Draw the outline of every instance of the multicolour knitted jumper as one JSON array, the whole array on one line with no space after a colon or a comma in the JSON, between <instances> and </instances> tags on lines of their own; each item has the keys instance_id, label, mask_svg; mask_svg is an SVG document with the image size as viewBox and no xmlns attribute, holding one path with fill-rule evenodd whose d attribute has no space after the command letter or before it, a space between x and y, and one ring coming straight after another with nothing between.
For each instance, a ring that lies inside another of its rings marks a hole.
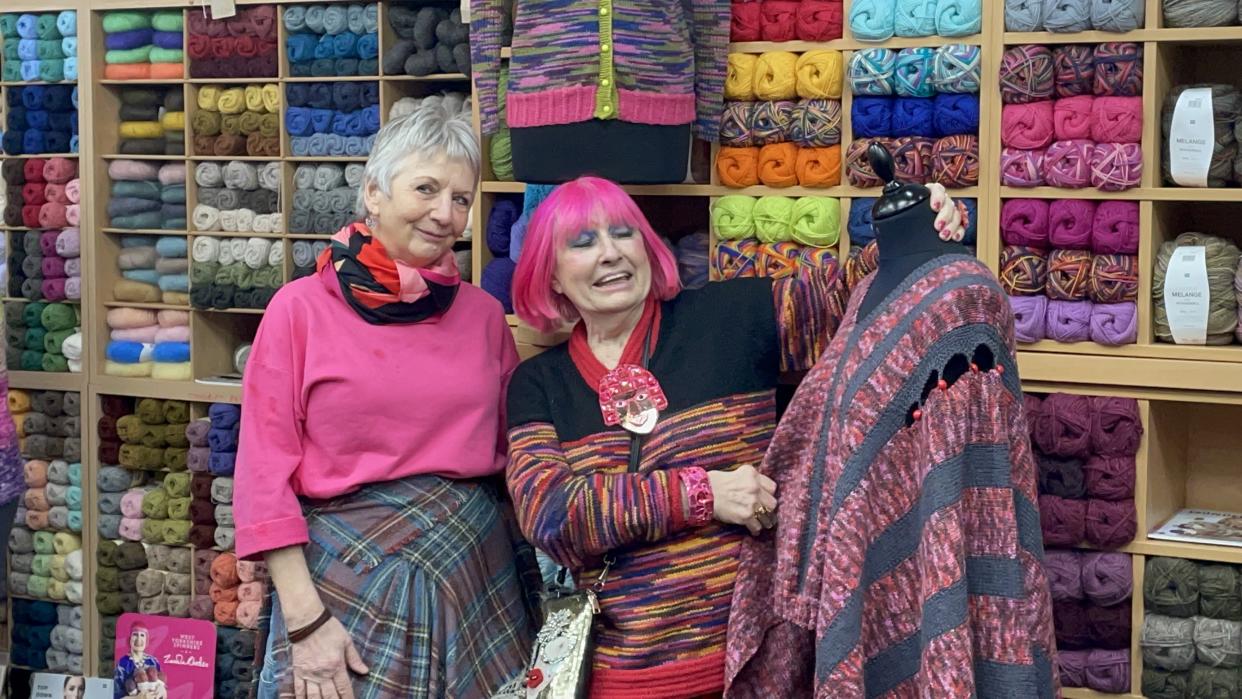
<instances>
[{"instance_id":1,"label":"multicolour knitted jumper","mask_svg":"<svg viewBox=\"0 0 1242 699\"><path fill-rule=\"evenodd\" d=\"M619 119L629 122L663 125L692 124L697 138L715 141L727 64L731 12L729 0L523 0L517 4L505 108L506 124L515 128L582 122L592 119ZM473 0L471 4L470 43L475 93L480 108L482 133L491 135L499 129L498 83L501 63L502 0Z\"/></svg>"},{"instance_id":2,"label":"multicolour knitted jumper","mask_svg":"<svg viewBox=\"0 0 1242 699\"><path fill-rule=\"evenodd\" d=\"M712 523L701 527L688 527L683 514L680 473L686 468L725 469L761 462L776 425L775 389L780 370L810 366L831 337L841 313L839 278L738 279L683 293L662 305L657 342L648 364L670 402L653 432L645 438L638 471L629 473L630 435L621 428L604 426L595 389L587 385L564 344L519 364L509 387L510 460L506 477L523 533L536 546L573 571L576 581L592 582L600 575L602 556L609 551L617 558L599 597L602 608L590 692L592 699L631 697L685 698L720 692L723 686L724 644L740 541L748 535L743 528Z\"/></svg>"},{"instance_id":3,"label":"multicolour knitted jumper","mask_svg":"<svg viewBox=\"0 0 1242 699\"><path fill-rule=\"evenodd\" d=\"M1044 569L1033 459L1014 356L1013 317L1006 297L988 269L973 258L949 254L922 265L863 319L856 314L873 276L856 289L839 332L786 411L762 467L778 483L779 523L775 530L743 543L728 640L727 698L808 697L842 699L881 697L1032 699L1059 696L1049 584Z\"/></svg>"}]
</instances>

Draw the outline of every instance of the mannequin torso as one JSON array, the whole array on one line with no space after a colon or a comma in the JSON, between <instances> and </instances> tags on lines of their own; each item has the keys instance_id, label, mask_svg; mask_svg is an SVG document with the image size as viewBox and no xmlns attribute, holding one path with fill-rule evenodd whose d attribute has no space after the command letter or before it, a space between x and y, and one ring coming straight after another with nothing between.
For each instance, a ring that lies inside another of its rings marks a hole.
<instances>
[{"instance_id":1,"label":"mannequin torso","mask_svg":"<svg viewBox=\"0 0 1242 699\"><path fill-rule=\"evenodd\" d=\"M860 304L859 317L864 317L873 309L912 272L930 259L941 255L968 252L962 244L940 240L934 229L935 213L926 200L884 220L877 218L874 222L878 252L878 265L874 279Z\"/></svg>"}]
</instances>

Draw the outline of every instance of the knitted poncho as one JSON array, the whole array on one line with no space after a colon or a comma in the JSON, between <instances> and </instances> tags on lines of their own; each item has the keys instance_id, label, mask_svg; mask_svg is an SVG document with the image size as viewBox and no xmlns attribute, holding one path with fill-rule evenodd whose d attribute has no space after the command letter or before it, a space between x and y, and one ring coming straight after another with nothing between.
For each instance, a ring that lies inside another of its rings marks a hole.
<instances>
[{"instance_id":1,"label":"knitted poncho","mask_svg":"<svg viewBox=\"0 0 1242 699\"><path fill-rule=\"evenodd\" d=\"M863 319L856 316L871 278L855 291L839 332L799 389L766 454L763 471L778 482L779 522L775 530L743 543L727 641L726 697L808 697L842 699L909 696L1033 699L1058 695L1050 592L1042 561L1036 478L1013 349L1013 320L1008 301L989 270L974 258L947 254L922 265Z\"/></svg>"}]
</instances>

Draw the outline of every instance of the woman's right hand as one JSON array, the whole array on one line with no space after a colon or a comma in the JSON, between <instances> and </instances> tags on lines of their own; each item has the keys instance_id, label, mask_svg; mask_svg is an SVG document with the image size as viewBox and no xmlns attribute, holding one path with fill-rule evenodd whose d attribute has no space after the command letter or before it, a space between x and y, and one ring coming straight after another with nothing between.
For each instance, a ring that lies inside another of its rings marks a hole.
<instances>
[{"instance_id":1,"label":"woman's right hand","mask_svg":"<svg viewBox=\"0 0 1242 699\"><path fill-rule=\"evenodd\" d=\"M754 536L759 534L764 528L757 515L757 511L761 506L774 514L777 506L776 492L776 483L769 478L761 474L749 463L731 471L715 470L708 472L713 495L714 519L724 523L746 526Z\"/></svg>"},{"instance_id":2,"label":"woman's right hand","mask_svg":"<svg viewBox=\"0 0 1242 699\"><path fill-rule=\"evenodd\" d=\"M369 671L344 627L337 619L331 618L306 638L292 645L292 667L294 674L295 696L299 699L354 699L349 671L365 675Z\"/></svg>"}]
</instances>

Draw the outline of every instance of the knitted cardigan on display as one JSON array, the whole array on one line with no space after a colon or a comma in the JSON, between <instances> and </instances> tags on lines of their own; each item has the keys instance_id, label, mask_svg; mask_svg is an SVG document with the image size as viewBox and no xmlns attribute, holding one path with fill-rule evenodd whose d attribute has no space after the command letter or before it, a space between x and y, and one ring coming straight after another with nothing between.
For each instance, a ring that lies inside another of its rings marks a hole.
<instances>
[{"instance_id":1,"label":"knitted cardigan on display","mask_svg":"<svg viewBox=\"0 0 1242 699\"><path fill-rule=\"evenodd\" d=\"M663 125L692 124L696 137L715 142L726 71L731 13L729 0L525 0L519 2L514 27L505 110L506 125L517 128L617 118L629 122ZM470 44L476 99L480 107L482 133L492 134L499 130L498 82L501 64L502 0L471 0Z\"/></svg>"},{"instance_id":2,"label":"knitted cardigan on display","mask_svg":"<svg viewBox=\"0 0 1242 699\"><path fill-rule=\"evenodd\" d=\"M976 259L952 254L932 260L914 272L864 319L856 315L873 277L856 289L837 335L803 383L782 420L762 468L777 484L780 505L776 530L743 541L728 640L727 698L978 697L982 699L1040 699L1059 695L1049 586L1044 567L1033 456L1014 355L1013 318L1007 298L988 269Z\"/></svg>"},{"instance_id":3,"label":"knitted cardigan on display","mask_svg":"<svg viewBox=\"0 0 1242 699\"><path fill-rule=\"evenodd\" d=\"M780 370L810 367L833 333L842 311L838 274L811 274L801 278L732 280L689 291L662 305L656 344L648 365L670 401L653 432L644 439L638 471L629 473L630 433L603 425L597 394L584 382L564 343L524 362L515 371L507 394L510 448L507 481L523 533L536 546L572 571L577 582L596 580L605 551L617 559L599 596L602 612L596 643L590 696L596 699L651 697L683 699L720 691L723 685L724 642L740 541L748 535L743 528L712 523L691 528L683 517L681 475L684 468L731 469L744 463L759 464L776 426L775 390Z\"/></svg>"}]
</instances>

